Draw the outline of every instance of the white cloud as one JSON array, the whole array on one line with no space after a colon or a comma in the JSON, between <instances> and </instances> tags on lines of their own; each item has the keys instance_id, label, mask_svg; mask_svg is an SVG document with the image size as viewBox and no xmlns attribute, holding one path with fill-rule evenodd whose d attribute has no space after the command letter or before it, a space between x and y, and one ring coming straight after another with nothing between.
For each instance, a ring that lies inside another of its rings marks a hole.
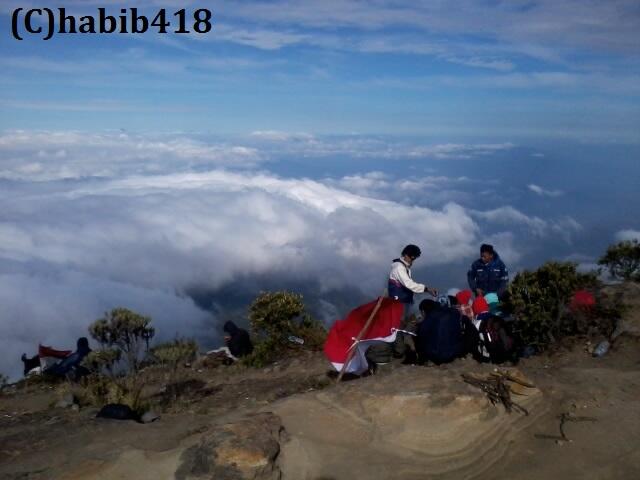
<instances>
[{"instance_id":1,"label":"white cloud","mask_svg":"<svg viewBox=\"0 0 640 480\"><path fill-rule=\"evenodd\" d=\"M0 192L4 211L0 224L0 293L2 300L0 347L3 363L15 372L21 350L35 349L38 341L71 347L76 337L86 333L85 326L109 308L122 305L156 316L165 336L194 334L208 319L184 294L192 287L220 288L245 277L276 275L319 280L318 296L329 289L359 286L373 295L383 286L389 260L409 241L423 246L425 265L442 265L475 252L478 226L461 206L449 203L440 209L423 208L351 193L340 186L307 179L281 178L267 172L223 170L216 165L236 156L253 158L253 152L228 146L225 153L207 144L178 138L166 139L125 134L37 133L15 132L0 136L4 177L21 178L19 182L5 180L6 189ZM373 183L386 181L384 173L363 174L362 179ZM93 177L99 164L104 177ZM25 296L34 300L25 305Z\"/></svg>"},{"instance_id":2,"label":"white cloud","mask_svg":"<svg viewBox=\"0 0 640 480\"><path fill-rule=\"evenodd\" d=\"M273 130L259 130L253 131L250 135L255 138L268 141L280 142L295 141L306 141L310 142L315 141L315 137L313 135L306 133L298 133L288 132Z\"/></svg>"},{"instance_id":3,"label":"white cloud","mask_svg":"<svg viewBox=\"0 0 640 480\"><path fill-rule=\"evenodd\" d=\"M541 196L554 197L558 197L564 194L564 192L560 190L548 190L534 184L529 184L528 187L529 190Z\"/></svg>"},{"instance_id":4,"label":"white cloud","mask_svg":"<svg viewBox=\"0 0 640 480\"><path fill-rule=\"evenodd\" d=\"M11 131L0 134L0 178L34 180L40 181L98 176L109 177L126 174L148 173L169 168L176 170L192 168L229 166L234 167L253 167L265 160L256 149L249 146L224 143L208 143L181 135L142 135L117 132L96 134L76 131Z\"/></svg>"},{"instance_id":5,"label":"white cloud","mask_svg":"<svg viewBox=\"0 0 640 480\"><path fill-rule=\"evenodd\" d=\"M423 157L441 159L466 159L494 154L497 152L511 149L516 146L511 143L483 144L452 144L441 144L414 148L407 153L411 157Z\"/></svg>"},{"instance_id":6,"label":"white cloud","mask_svg":"<svg viewBox=\"0 0 640 480\"><path fill-rule=\"evenodd\" d=\"M545 237L551 234L557 235L564 239L565 243L571 243L574 235L583 229L582 225L573 218L568 216L557 219L544 220L536 216L529 216L511 206L507 206L485 211L478 211L474 210L470 211L473 216L482 220L498 225L524 226L534 235L538 237Z\"/></svg>"},{"instance_id":7,"label":"white cloud","mask_svg":"<svg viewBox=\"0 0 640 480\"><path fill-rule=\"evenodd\" d=\"M286 178L246 167L270 156L254 144L211 142L194 135L135 135L124 132L103 133L14 131L0 135L3 216L0 220L0 293L3 309L0 313L0 350L4 363L16 369L17 351L40 341L66 346L85 331L84 326L108 308L124 305L158 317L164 335L192 334L208 321L212 329L216 321L197 309L184 293L196 287L212 290L234 284L243 289L244 279L282 277L297 279L302 289L311 278L318 298L331 289L359 288L374 296L384 284L389 262L407 242L423 246L422 266L440 266L475 256L480 237L493 239L509 262L518 261L522 248L512 230L522 227L538 236L577 227L568 219L547 222L510 207L481 212L469 211L452 201L429 209L416 203L427 189L430 197L448 194L450 188L472 182L469 178L437 175L404 179L377 171L331 179ZM370 138L309 139L307 135L265 132L249 137L280 149L321 155L341 150L355 156L389 144ZM434 146L439 155L487 155L510 145ZM384 155L395 149L408 151L407 145L391 145ZM25 306L25 296L34 299ZM56 329L50 329L56 314ZM22 319L14 329L15 318Z\"/></svg>"},{"instance_id":8,"label":"white cloud","mask_svg":"<svg viewBox=\"0 0 640 480\"><path fill-rule=\"evenodd\" d=\"M617 232L615 236L616 240L617 241L621 241L636 240L640 241L640 231L638 230L626 229L627 230L622 230Z\"/></svg>"},{"instance_id":9,"label":"white cloud","mask_svg":"<svg viewBox=\"0 0 640 480\"><path fill-rule=\"evenodd\" d=\"M510 61L502 59L475 57L466 58L451 56L445 58L447 61L467 66L476 67L495 70L505 72L512 71L516 67L514 63Z\"/></svg>"},{"instance_id":10,"label":"white cloud","mask_svg":"<svg viewBox=\"0 0 640 480\"><path fill-rule=\"evenodd\" d=\"M532 233L538 236L544 236L547 232L549 226L548 222L538 217L530 217L518 210L510 206L506 206L486 211L473 211L473 215L483 220L494 223L501 224L521 224L526 226L530 229Z\"/></svg>"}]
</instances>

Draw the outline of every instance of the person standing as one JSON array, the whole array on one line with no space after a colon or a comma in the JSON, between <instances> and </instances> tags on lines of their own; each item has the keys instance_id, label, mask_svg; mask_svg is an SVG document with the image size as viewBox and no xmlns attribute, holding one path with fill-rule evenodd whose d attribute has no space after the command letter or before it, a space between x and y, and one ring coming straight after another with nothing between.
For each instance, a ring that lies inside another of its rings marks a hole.
<instances>
[{"instance_id":1,"label":"person standing","mask_svg":"<svg viewBox=\"0 0 640 480\"><path fill-rule=\"evenodd\" d=\"M502 297L506 291L509 279L507 268L492 245L487 244L483 244L480 249L480 258L473 262L467 275L469 287L476 296L483 296L490 293L496 293L498 297Z\"/></svg>"},{"instance_id":2,"label":"person standing","mask_svg":"<svg viewBox=\"0 0 640 480\"><path fill-rule=\"evenodd\" d=\"M427 293L433 296L437 296L438 290L428 287L424 284L416 282L412 279L411 271L411 267L416 259L420 257L421 251L417 245L409 244L403 249L399 258L393 260L388 281L388 296L404 304L404 318L401 325L401 329L411 333L415 333L417 326L417 320L415 314L412 314L412 306L414 302L414 294ZM397 337L394 346L394 353L398 358L408 354L407 361L415 360L415 346L411 335L407 335L400 333Z\"/></svg>"}]
</instances>

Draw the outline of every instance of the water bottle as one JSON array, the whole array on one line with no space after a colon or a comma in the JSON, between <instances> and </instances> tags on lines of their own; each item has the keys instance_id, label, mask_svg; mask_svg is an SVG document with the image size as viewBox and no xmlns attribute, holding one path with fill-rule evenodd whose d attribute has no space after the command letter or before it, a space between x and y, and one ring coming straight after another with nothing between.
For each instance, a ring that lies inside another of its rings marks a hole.
<instances>
[{"instance_id":1,"label":"water bottle","mask_svg":"<svg viewBox=\"0 0 640 480\"><path fill-rule=\"evenodd\" d=\"M610 343L607 340L603 340L596 346L593 352L593 356L596 357L601 357L605 355L608 351L610 347Z\"/></svg>"}]
</instances>

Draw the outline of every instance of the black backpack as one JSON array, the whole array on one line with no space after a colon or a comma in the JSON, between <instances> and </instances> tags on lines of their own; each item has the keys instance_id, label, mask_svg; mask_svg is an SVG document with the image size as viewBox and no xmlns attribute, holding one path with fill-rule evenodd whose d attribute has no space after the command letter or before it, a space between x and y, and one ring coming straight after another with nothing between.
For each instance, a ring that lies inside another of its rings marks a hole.
<instances>
[{"instance_id":1,"label":"black backpack","mask_svg":"<svg viewBox=\"0 0 640 480\"><path fill-rule=\"evenodd\" d=\"M507 324L502 317L491 315L481 321L479 329L479 340L478 353L481 361L489 361L492 363L502 363L506 361L517 361L516 347L514 339Z\"/></svg>"}]
</instances>

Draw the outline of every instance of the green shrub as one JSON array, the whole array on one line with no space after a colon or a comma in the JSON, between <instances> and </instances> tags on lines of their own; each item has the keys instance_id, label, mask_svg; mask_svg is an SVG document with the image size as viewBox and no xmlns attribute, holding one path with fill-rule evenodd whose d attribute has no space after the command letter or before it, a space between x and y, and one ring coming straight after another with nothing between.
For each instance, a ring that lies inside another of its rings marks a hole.
<instances>
[{"instance_id":1,"label":"green shrub","mask_svg":"<svg viewBox=\"0 0 640 480\"><path fill-rule=\"evenodd\" d=\"M560 337L572 333L567 320L567 305L573 293L577 290L584 288L595 287L597 284L596 273L589 273L585 274L577 272L576 264L567 262L548 262L535 271L525 271L518 273L509 287L506 306L515 316L517 320L515 324L516 332L524 344L534 346L543 349Z\"/></svg>"},{"instance_id":2,"label":"green shrub","mask_svg":"<svg viewBox=\"0 0 640 480\"><path fill-rule=\"evenodd\" d=\"M195 359L198 349L196 342L194 340L180 339L176 339L172 341L157 345L150 350L150 354L154 360L164 366L168 367L172 370L176 370L181 365L192 361Z\"/></svg>"},{"instance_id":3,"label":"green shrub","mask_svg":"<svg viewBox=\"0 0 640 480\"><path fill-rule=\"evenodd\" d=\"M144 412L148 406L142 399L142 393L146 383L144 376L139 373L120 377L111 377L99 374L93 374L83 378L80 384L71 386L72 392L76 397L81 405L92 405L99 408L107 404L114 403L119 403L127 405L133 410L140 414Z\"/></svg>"},{"instance_id":4,"label":"green shrub","mask_svg":"<svg viewBox=\"0 0 640 480\"><path fill-rule=\"evenodd\" d=\"M293 335L294 329L294 320L302 315L305 311L305 307L301 295L285 291L277 292L263 292L254 300L249 309L249 317L251 329L255 336L266 337L285 343L288 336Z\"/></svg>"},{"instance_id":5,"label":"green shrub","mask_svg":"<svg viewBox=\"0 0 640 480\"><path fill-rule=\"evenodd\" d=\"M114 348L103 348L105 349L95 350L89 353L83 361L83 365L91 371L95 373L106 373L114 377L116 364L120 361L122 352L121 350Z\"/></svg>"},{"instance_id":6,"label":"green shrub","mask_svg":"<svg viewBox=\"0 0 640 480\"><path fill-rule=\"evenodd\" d=\"M254 300L249 309L249 319L254 342L254 350L251 355L243 359L243 364L260 367L272 362L294 351L302 348L315 349L321 348L326 337L326 331L320 322L314 319L306 312L302 295L285 291L263 292ZM304 344L301 346L288 340L290 336L298 337L304 339Z\"/></svg>"},{"instance_id":7,"label":"green shrub","mask_svg":"<svg viewBox=\"0 0 640 480\"><path fill-rule=\"evenodd\" d=\"M616 278L628 281L640 281L640 244L637 239L630 241L623 241L616 244L609 246L604 256L599 259L598 264L607 267L612 278Z\"/></svg>"},{"instance_id":8,"label":"green shrub","mask_svg":"<svg viewBox=\"0 0 640 480\"><path fill-rule=\"evenodd\" d=\"M125 357L130 371L137 371L142 350L148 350L150 339L155 335L155 329L150 326L151 319L124 308L117 308L105 313L105 317L97 320L89 327L89 334L105 348L115 348L121 350Z\"/></svg>"}]
</instances>

